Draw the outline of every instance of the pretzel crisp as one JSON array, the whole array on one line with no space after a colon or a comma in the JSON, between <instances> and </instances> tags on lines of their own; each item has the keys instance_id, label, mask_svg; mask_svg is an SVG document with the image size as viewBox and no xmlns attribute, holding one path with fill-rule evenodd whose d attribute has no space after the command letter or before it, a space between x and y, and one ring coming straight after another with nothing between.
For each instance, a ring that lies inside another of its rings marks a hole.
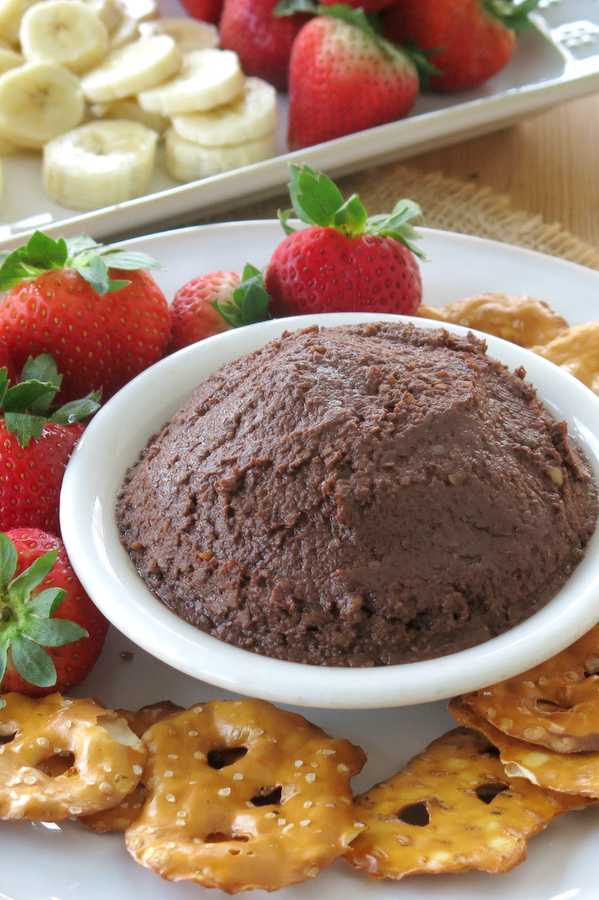
<instances>
[{"instance_id":1,"label":"pretzel crisp","mask_svg":"<svg viewBox=\"0 0 599 900\"><path fill-rule=\"evenodd\" d=\"M525 778L534 784L545 789L593 798L599 798L599 752L573 754L563 754L507 736L467 707L458 698L450 701L449 710L458 723L481 732L499 751L501 762L507 775L512 778Z\"/></svg>"},{"instance_id":2,"label":"pretzel crisp","mask_svg":"<svg viewBox=\"0 0 599 900\"><path fill-rule=\"evenodd\" d=\"M577 642L550 660L520 675L476 692L462 696L461 701L504 733L524 741L540 745L561 753L568 753L599 750L599 624Z\"/></svg>"},{"instance_id":3,"label":"pretzel crisp","mask_svg":"<svg viewBox=\"0 0 599 900\"><path fill-rule=\"evenodd\" d=\"M594 322L570 328L550 341L538 341L541 346L536 346L532 349L542 356L565 369L580 380L595 393L599 394L599 322Z\"/></svg>"},{"instance_id":4,"label":"pretzel crisp","mask_svg":"<svg viewBox=\"0 0 599 900\"><path fill-rule=\"evenodd\" d=\"M492 745L481 734L461 728L450 732L432 743L401 772L388 781L376 786L356 801L356 814L366 825L366 829L353 843L347 855L350 864L376 878L400 879L408 875L448 873L473 870L495 873L509 871L526 857L527 840L542 830L559 814L587 805L584 800L541 790L523 779L511 779L507 777Z\"/></svg>"},{"instance_id":5,"label":"pretzel crisp","mask_svg":"<svg viewBox=\"0 0 599 900\"><path fill-rule=\"evenodd\" d=\"M136 787L142 774L147 752L142 743L132 732L123 718L113 711L104 709L91 700L70 700L56 693L41 699L33 699L14 693L4 695L4 705L0 710L0 819L24 819L54 821L100 811L117 804Z\"/></svg>"},{"instance_id":6,"label":"pretzel crisp","mask_svg":"<svg viewBox=\"0 0 599 900\"><path fill-rule=\"evenodd\" d=\"M189 880L230 893L254 889L273 890L314 877L343 853L362 827L355 819L349 779L363 767L365 755L346 740L335 740L301 717L257 700L209 702L171 717L152 727L144 736L149 752L145 781L149 794L140 816L126 832L126 846L136 861L171 881Z\"/></svg>"},{"instance_id":7,"label":"pretzel crisp","mask_svg":"<svg viewBox=\"0 0 599 900\"><path fill-rule=\"evenodd\" d=\"M127 795L121 803L114 807L88 816L80 817L79 822L87 828L96 833L124 832L135 820L139 815L146 796L146 787L141 781L131 794ZM133 732L140 738L150 727L168 716L180 711L181 707L169 701L162 701L157 703L143 707L139 711L117 710L118 714L124 718Z\"/></svg>"},{"instance_id":8,"label":"pretzel crisp","mask_svg":"<svg viewBox=\"0 0 599 900\"><path fill-rule=\"evenodd\" d=\"M547 303L528 296L514 296L498 293L488 293L447 304L440 308L421 307L418 313L421 316L460 325L494 335L524 347L547 344L568 328L568 322L552 310Z\"/></svg>"}]
</instances>

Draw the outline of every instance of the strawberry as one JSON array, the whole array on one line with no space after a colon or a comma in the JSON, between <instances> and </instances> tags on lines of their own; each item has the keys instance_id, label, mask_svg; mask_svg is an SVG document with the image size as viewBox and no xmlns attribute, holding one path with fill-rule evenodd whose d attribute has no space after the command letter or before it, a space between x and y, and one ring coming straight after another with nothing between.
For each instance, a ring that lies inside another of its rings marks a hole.
<instances>
[{"instance_id":1,"label":"strawberry","mask_svg":"<svg viewBox=\"0 0 599 900\"><path fill-rule=\"evenodd\" d=\"M243 271L243 281L236 272L215 272L195 278L179 289L171 306L172 340L170 350L174 351L220 332L267 319L269 298L264 288L262 273L248 263Z\"/></svg>"},{"instance_id":2,"label":"strawberry","mask_svg":"<svg viewBox=\"0 0 599 900\"><path fill-rule=\"evenodd\" d=\"M225 0L222 18L220 24L220 45L225 49L233 50L238 53L243 70L247 75L258 76L268 81L280 90L287 90L289 60L294 39L308 18L303 14L280 17L273 15L277 0Z\"/></svg>"},{"instance_id":3,"label":"strawberry","mask_svg":"<svg viewBox=\"0 0 599 900\"><path fill-rule=\"evenodd\" d=\"M65 549L60 539L37 529L19 528L0 534L0 691L17 691L31 695L40 695L76 685L87 675L99 656L107 633L108 623L87 596L69 563Z\"/></svg>"},{"instance_id":4,"label":"strawberry","mask_svg":"<svg viewBox=\"0 0 599 900\"><path fill-rule=\"evenodd\" d=\"M400 200L391 214L368 217L358 195L353 195L346 202L333 180L307 167L291 166L290 193L295 214L311 228L292 232L286 221L292 210L282 215L282 224L288 235L275 250L266 272L266 287L271 297L271 312L278 316L350 311L413 314L420 304L422 293L420 271L415 255L421 255L412 242L418 237L409 222L421 212L416 204L408 200Z\"/></svg>"},{"instance_id":5,"label":"strawberry","mask_svg":"<svg viewBox=\"0 0 599 900\"><path fill-rule=\"evenodd\" d=\"M382 39L362 10L339 4L328 7L319 7L321 14L303 27L294 44L290 62L289 87L290 96L288 138L290 147L294 149L306 147L398 119L410 111L419 92L419 78L416 66L408 54Z\"/></svg>"},{"instance_id":6,"label":"strawberry","mask_svg":"<svg viewBox=\"0 0 599 900\"><path fill-rule=\"evenodd\" d=\"M44 354L27 361L22 374L23 381L11 386L5 370L0 370L0 468L6 477L0 479L0 532L19 526L32 527L59 534L59 497L65 467L73 450L83 431L82 420L95 412L99 407L99 393L92 393L78 401L73 401L55 410L53 402L61 387L61 377L51 356Z\"/></svg>"},{"instance_id":7,"label":"strawberry","mask_svg":"<svg viewBox=\"0 0 599 900\"><path fill-rule=\"evenodd\" d=\"M182 0L182 5L190 16L196 19L216 24L218 23L222 13L223 4L223 0Z\"/></svg>"},{"instance_id":8,"label":"strawberry","mask_svg":"<svg viewBox=\"0 0 599 900\"><path fill-rule=\"evenodd\" d=\"M86 237L71 240L53 239L37 231L25 246L9 254L0 268L0 291L8 291L0 300L0 334L19 369L29 357L48 352L54 357L64 378L60 395L62 400L69 400L101 387L106 400L134 376L161 358L171 336L167 301L156 283L144 269L156 264L144 254L120 249L105 248Z\"/></svg>"},{"instance_id":9,"label":"strawberry","mask_svg":"<svg viewBox=\"0 0 599 900\"><path fill-rule=\"evenodd\" d=\"M518 4L510 0L400 0L384 17L384 29L387 39L401 43L412 43L422 50L431 52L434 64L441 74L430 76L430 86L437 91L459 91L477 87L499 72L511 60L516 42L516 33L529 24L528 14L538 5L538 0L526 0Z\"/></svg>"},{"instance_id":10,"label":"strawberry","mask_svg":"<svg viewBox=\"0 0 599 900\"><path fill-rule=\"evenodd\" d=\"M11 381L16 381L16 373L13 362L6 343L0 339L0 371L5 368L7 377Z\"/></svg>"},{"instance_id":11,"label":"strawberry","mask_svg":"<svg viewBox=\"0 0 599 900\"><path fill-rule=\"evenodd\" d=\"M375 13L392 6L398 0L345 0L346 4L354 8L360 8L367 14ZM321 0L321 5L326 6L330 6L338 4L340 0Z\"/></svg>"}]
</instances>

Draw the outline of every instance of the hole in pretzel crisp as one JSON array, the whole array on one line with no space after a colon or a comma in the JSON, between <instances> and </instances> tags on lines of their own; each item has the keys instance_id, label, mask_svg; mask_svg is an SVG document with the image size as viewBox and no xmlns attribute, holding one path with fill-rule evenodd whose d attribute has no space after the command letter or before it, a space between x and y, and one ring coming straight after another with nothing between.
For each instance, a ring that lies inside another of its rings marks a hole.
<instances>
[{"instance_id":1,"label":"hole in pretzel crisp","mask_svg":"<svg viewBox=\"0 0 599 900\"><path fill-rule=\"evenodd\" d=\"M258 794L252 797L250 801L254 806L259 807L270 805L280 805L282 793L282 786L277 786L273 787L269 787L261 788Z\"/></svg>"},{"instance_id":2,"label":"hole in pretzel crisp","mask_svg":"<svg viewBox=\"0 0 599 900\"><path fill-rule=\"evenodd\" d=\"M568 704L562 704L556 701L539 697L536 701L537 708L542 712L546 712L550 713L556 711L556 710L561 711L567 710L571 708Z\"/></svg>"},{"instance_id":3,"label":"hole in pretzel crisp","mask_svg":"<svg viewBox=\"0 0 599 900\"><path fill-rule=\"evenodd\" d=\"M232 765L247 754L247 747L225 747L211 750L207 754L208 764L214 769L220 769Z\"/></svg>"},{"instance_id":4,"label":"hole in pretzel crisp","mask_svg":"<svg viewBox=\"0 0 599 900\"><path fill-rule=\"evenodd\" d=\"M497 782L495 783L488 783L481 785L476 788L475 792L479 800L488 805L500 794L509 789L508 784Z\"/></svg>"},{"instance_id":5,"label":"hole in pretzel crisp","mask_svg":"<svg viewBox=\"0 0 599 900\"><path fill-rule=\"evenodd\" d=\"M12 732L9 732L5 734L0 734L0 746L5 745L13 741L16 736L16 731Z\"/></svg>"},{"instance_id":6,"label":"hole in pretzel crisp","mask_svg":"<svg viewBox=\"0 0 599 900\"><path fill-rule=\"evenodd\" d=\"M220 843L233 841L240 842L246 842L250 839L246 836L242 835L227 834L222 832L214 832L208 834L204 839L204 843ZM237 853L240 851L234 851Z\"/></svg>"},{"instance_id":7,"label":"hole in pretzel crisp","mask_svg":"<svg viewBox=\"0 0 599 900\"><path fill-rule=\"evenodd\" d=\"M428 825L430 821L430 816L426 802L423 801L411 804L404 807L398 812L397 816L402 822L413 826L424 827Z\"/></svg>"},{"instance_id":8,"label":"hole in pretzel crisp","mask_svg":"<svg viewBox=\"0 0 599 900\"><path fill-rule=\"evenodd\" d=\"M50 777L54 778L63 775L73 768L75 760L74 754L68 752L64 752L55 754L37 764L36 768Z\"/></svg>"},{"instance_id":9,"label":"hole in pretzel crisp","mask_svg":"<svg viewBox=\"0 0 599 900\"><path fill-rule=\"evenodd\" d=\"M585 660L584 677L586 678L590 678L595 676L599 676L599 656Z\"/></svg>"}]
</instances>

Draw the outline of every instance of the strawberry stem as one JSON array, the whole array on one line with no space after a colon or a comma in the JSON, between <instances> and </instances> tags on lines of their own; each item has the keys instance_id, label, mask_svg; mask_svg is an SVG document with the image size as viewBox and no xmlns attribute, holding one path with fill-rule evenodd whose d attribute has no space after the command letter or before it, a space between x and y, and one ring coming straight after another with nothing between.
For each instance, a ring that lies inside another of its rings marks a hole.
<instances>
[{"instance_id":1,"label":"strawberry stem","mask_svg":"<svg viewBox=\"0 0 599 900\"><path fill-rule=\"evenodd\" d=\"M514 0L482 0L484 9L493 17L500 20L506 27L514 31L518 32L530 26L531 22L529 16L539 5L539 0L522 0L522 2L514 2Z\"/></svg>"}]
</instances>

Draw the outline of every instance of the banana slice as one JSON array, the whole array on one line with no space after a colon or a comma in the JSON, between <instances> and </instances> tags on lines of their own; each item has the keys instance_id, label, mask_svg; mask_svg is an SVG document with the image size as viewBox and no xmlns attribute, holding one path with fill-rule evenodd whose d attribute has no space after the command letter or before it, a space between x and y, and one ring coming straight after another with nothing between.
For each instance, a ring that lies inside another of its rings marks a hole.
<instances>
[{"instance_id":1,"label":"banana slice","mask_svg":"<svg viewBox=\"0 0 599 900\"><path fill-rule=\"evenodd\" d=\"M0 137L0 156L12 155L17 152L18 152L19 148L8 140L1 136Z\"/></svg>"},{"instance_id":2,"label":"banana slice","mask_svg":"<svg viewBox=\"0 0 599 900\"><path fill-rule=\"evenodd\" d=\"M121 22L123 15L120 8L114 0L82 0L100 19L103 22L110 36L113 34Z\"/></svg>"},{"instance_id":3,"label":"banana slice","mask_svg":"<svg viewBox=\"0 0 599 900\"><path fill-rule=\"evenodd\" d=\"M269 83L257 78L247 78L242 95L231 103L202 113L192 113L173 117L173 125L175 130L181 137L204 146L219 146L240 144L246 141L253 141L271 133L276 128L277 114L276 91Z\"/></svg>"},{"instance_id":4,"label":"banana slice","mask_svg":"<svg viewBox=\"0 0 599 900\"><path fill-rule=\"evenodd\" d=\"M28 61L56 62L77 73L81 73L96 65L108 53L108 32L105 25L91 8L78 0L47 0L30 8L23 17L20 29L20 39L23 52Z\"/></svg>"},{"instance_id":5,"label":"banana slice","mask_svg":"<svg viewBox=\"0 0 599 900\"><path fill-rule=\"evenodd\" d=\"M45 188L50 197L63 206L74 209L89 210L125 201L142 194L147 190L153 172L157 139L156 133L138 123L114 120L87 124L65 134L48 143L44 149L43 166L43 179Z\"/></svg>"},{"instance_id":6,"label":"banana slice","mask_svg":"<svg viewBox=\"0 0 599 900\"><path fill-rule=\"evenodd\" d=\"M224 147L206 147L180 137L172 128L166 134L166 146L165 163L170 176L179 181L191 181L208 176L217 174L258 162L275 155L276 150L274 132L255 141Z\"/></svg>"},{"instance_id":7,"label":"banana slice","mask_svg":"<svg viewBox=\"0 0 599 900\"><path fill-rule=\"evenodd\" d=\"M18 53L7 47L0 46L0 74L24 64L24 58Z\"/></svg>"},{"instance_id":8,"label":"banana slice","mask_svg":"<svg viewBox=\"0 0 599 900\"><path fill-rule=\"evenodd\" d=\"M118 5L120 20L118 27L114 30L111 40L111 48L116 49L141 38L141 23L154 19L159 15L157 0L114 0Z\"/></svg>"},{"instance_id":9,"label":"banana slice","mask_svg":"<svg viewBox=\"0 0 599 900\"><path fill-rule=\"evenodd\" d=\"M138 40L141 36L140 29L140 23L136 20L128 16L122 16L117 27L114 31L111 36L110 44L111 50L118 49Z\"/></svg>"},{"instance_id":10,"label":"banana slice","mask_svg":"<svg viewBox=\"0 0 599 900\"><path fill-rule=\"evenodd\" d=\"M34 62L9 71L0 76L0 135L19 146L36 149L43 147L46 142L78 125L83 119L85 104L79 81L70 71L54 63Z\"/></svg>"},{"instance_id":11,"label":"banana slice","mask_svg":"<svg viewBox=\"0 0 599 900\"><path fill-rule=\"evenodd\" d=\"M26 10L34 4L37 0L0 0L0 39L8 41L11 44L18 44L19 31L21 20Z\"/></svg>"},{"instance_id":12,"label":"banana slice","mask_svg":"<svg viewBox=\"0 0 599 900\"><path fill-rule=\"evenodd\" d=\"M170 125L170 120L156 113L152 113L144 110L140 107L135 97L131 97L108 104L92 104L90 111L95 118L102 119L117 119L135 121L153 130L162 135Z\"/></svg>"},{"instance_id":13,"label":"banana slice","mask_svg":"<svg viewBox=\"0 0 599 900\"><path fill-rule=\"evenodd\" d=\"M149 22L142 22L139 26L141 37L149 37L156 34L168 34L175 40L181 53L185 54L197 50L216 48L219 42L219 36L217 28L211 24L193 19L180 17L167 17Z\"/></svg>"},{"instance_id":14,"label":"banana slice","mask_svg":"<svg viewBox=\"0 0 599 900\"><path fill-rule=\"evenodd\" d=\"M159 9L158 0L117 0L121 8L123 14L139 22L147 21L159 17Z\"/></svg>"},{"instance_id":15,"label":"banana slice","mask_svg":"<svg viewBox=\"0 0 599 900\"><path fill-rule=\"evenodd\" d=\"M181 56L173 39L166 35L159 35L147 39L138 41L111 52L100 66L85 75L81 83L84 94L90 102L103 103L127 97L158 85L178 72L181 65Z\"/></svg>"},{"instance_id":16,"label":"banana slice","mask_svg":"<svg viewBox=\"0 0 599 900\"><path fill-rule=\"evenodd\" d=\"M237 54L231 51L215 49L207 49L190 53L185 56L180 74L172 80L156 88L142 91L139 96L139 101L142 108L168 116L187 112L204 111L229 102L239 95L243 87L244 79Z\"/></svg>"}]
</instances>

